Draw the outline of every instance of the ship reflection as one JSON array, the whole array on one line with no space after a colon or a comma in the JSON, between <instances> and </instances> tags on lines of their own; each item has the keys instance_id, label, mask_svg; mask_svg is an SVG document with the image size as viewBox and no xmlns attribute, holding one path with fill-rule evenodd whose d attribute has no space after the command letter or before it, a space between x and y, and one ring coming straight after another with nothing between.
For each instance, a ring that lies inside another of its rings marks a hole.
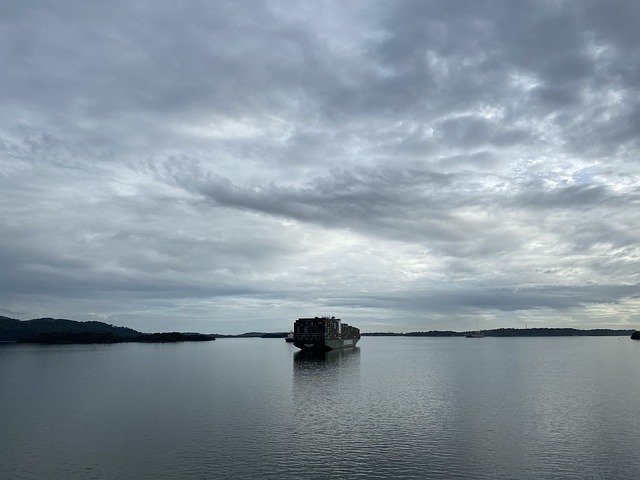
<instances>
[{"instance_id":1,"label":"ship reflection","mask_svg":"<svg viewBox=\"0 0 640 480\"><path fill-rule=\"evenodd\" d=\"M326 364L339 363L352 357L360 355L360 350L358 347L346 348L331 350L325 352L319 351L299 351L293 354L294 366L297 364L307 363L316 364Z\"/></svg>"},{"instance_id":2,"label":"ship reflection","mask_svg":"<svg viewBox=\"0 0 640 480\"><path fill-rule=\"evenodd\" d=\"M293 354L293 392L296 405L300 405L302 410L297 414L302 415L309 406L330 398L340 392L352 390L360 380L360 348L339 349L323 352L300 351Z\"/></svg>"},{"instance_id":3,"label":"ship reflection","mask_svg":"<svg viewBox=\"0 0 640 480\"><path fill-rule=\"evenodd\" d=\"M300 351L293 354L292 411L287 420L288 433L293 442L305 446L311 437L315 445L330 446L321 457L330 462L335 458L335 438L351 438L352 425L360 416L361 405L358 399L361 379L360 370L360 349L356 347L325 352L310 352ZM348 468L339 476L347 478L351 472ZM306 452L298 458L305 459L308 453ZM352 466L352 460L348 462Z\"/></svg>"}]
</instances>

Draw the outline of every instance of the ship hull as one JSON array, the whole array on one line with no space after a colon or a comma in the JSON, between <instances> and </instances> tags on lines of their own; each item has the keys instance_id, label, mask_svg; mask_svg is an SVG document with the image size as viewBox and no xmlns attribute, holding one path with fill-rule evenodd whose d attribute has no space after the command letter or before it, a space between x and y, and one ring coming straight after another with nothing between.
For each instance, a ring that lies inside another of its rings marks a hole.
<instances>
[{"instance_id":1,"label":"ship hull","mask_svg":"<svg viewBox=\"0 0 640 480\"><path fill-rule=\"evenodd\" d=\"M326 351L344 348L350 348L355 347L360 338L344 339L332 339L328 340L306 339L303 338L294 340L294 346L304 351Z\"/></svg>"}]
</instances>

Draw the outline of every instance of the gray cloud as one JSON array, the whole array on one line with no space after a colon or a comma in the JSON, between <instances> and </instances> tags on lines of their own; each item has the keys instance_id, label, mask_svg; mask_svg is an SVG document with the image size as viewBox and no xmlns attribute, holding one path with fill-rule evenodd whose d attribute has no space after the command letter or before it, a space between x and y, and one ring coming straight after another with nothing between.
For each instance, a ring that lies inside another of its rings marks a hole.
<instances>
[{"instance_id":1,"label":"gray cloud","mask_svg":"<svg viewBox=\"0 0 640 480\"><path fill-rule=\"evenodd\" d=\"M147 330L180 329L207 331L286 330L297 316L326 313L352 319L366 329L455 329L509 326L520 321L543 326L634 326L638 321L638 244L640 88L639 9L635 2L398 1L303 4L288 1L254 2L68 2L56 2L5 2L0 23L0 103L3 113L0 123L0 262L0 314L28 318L45 315L104 320Z\"/></svg>"}]
</instances>

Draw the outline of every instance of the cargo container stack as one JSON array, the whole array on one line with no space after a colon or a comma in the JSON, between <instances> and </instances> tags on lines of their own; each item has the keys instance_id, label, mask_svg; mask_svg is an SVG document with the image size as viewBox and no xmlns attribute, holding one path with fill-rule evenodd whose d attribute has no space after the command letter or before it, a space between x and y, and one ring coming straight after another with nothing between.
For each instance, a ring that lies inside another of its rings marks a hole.
<instances>
[{"instance_id":1,"label":"cargo container stack","mask_svg":"<svg viewBox=\"0 0 640 480\"><path fill-rule=\"evenodd\" d=\"M355 345L360 338L360 333L358 329L342 322L334 317L316 317L312 318L300 318L294 322L294 345L299 348L303 349L322 350L328 350L336 348L342 348Z\"/></svg>"},{"instance_id":2,"label":"cargo container stack","mask_svg":"<svg viewBox=\"0 0 640 480\"><path fill-rule=\"evenodd\" d=\"M358 328L351 326L347 324L343 323L342 326L342 331L341 338L345 339L348 338L360 338L360 332Z\"/></svg>"}]
</instances>

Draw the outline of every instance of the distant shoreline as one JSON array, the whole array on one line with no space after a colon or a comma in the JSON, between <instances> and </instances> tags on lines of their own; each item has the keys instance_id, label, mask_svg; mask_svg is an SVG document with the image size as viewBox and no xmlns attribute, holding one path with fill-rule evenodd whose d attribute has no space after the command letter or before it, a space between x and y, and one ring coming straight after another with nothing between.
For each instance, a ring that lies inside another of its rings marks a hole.
<instances>
[{"instance_id":1,"label":"distant shoreline","mask_svg":"<svg viewBox=\"0 0 640 480\"><path fill-rule=\"evenodd\" d=\"M520 329L512 328L502 328L498 329L481 330L482 335L486 337L537 337L572 336L629 336L638 330L632 329L586 329L564 328L524 328ZM447 331L433 330L431 331L403 332L375 332L361 333L362 336L377 337L464 337L472 331ZM248 332L241 334L230 334L222 335L216 334L216 338L284 338L289 334L286 332L276 332L272 333L260 332Z\"/></svg>"},{"instance_id":2,"label":"distant shoreline","mask_svg":"<svg viewBox=\"0 0 640 480\"><path fill-rule=\"evenodd\" d=\"M638 330L632 329L586 329L564 328L501 328L497 329L481 330L482 335L486 337L542 337L565 336L629 336ZM368 333L362 333L361 336L394 336L417 337L465 337L470 331L456 332L458 331L427 331L425 332L416 332L398 333L390 332Z\"/></svg>"},{"instance_id":3,"label":"distant shoreline","mask_svg":"<svg viewBox=\"0 0 640 480\"><path fill-rule=\"evenodd\" d=\"M287 337L288 332L249 332L234 335L222 334L209 334L174 332L144 333L125 327L120 327L100 322L92 321L82 322L64 319L44 318L23 321L0 316L0 343L74 344L117 343L133 342L138 343L159 343L205 341L211 341L217 338L276 338L281 339ZM496 329L481 330L482 336L487 337L539 337L594 336L623 336L640 335L636 329L606 329L546 328L500 328ZM361 333L365 337L464 337L471 331L447 331L434 330L430 331L402 332L381 332Z\"/></svg>"},{"instance_id":4,"label":"distant shoreline","mask_svg":"<svg viewBox=\"0 0 640 480\"><path fill-rule=\"evenodd\" d=\"M0 343L23 343L56 345L65 344L102 344L125 343L163 343L212 341L216 339L216 335L176 332L148 333L141 332L125 327L119 327L101 322L92 321L82 322L64 319L44 318L23 321L6 317L0 317Z\"/></svg>"}]
</instances>

